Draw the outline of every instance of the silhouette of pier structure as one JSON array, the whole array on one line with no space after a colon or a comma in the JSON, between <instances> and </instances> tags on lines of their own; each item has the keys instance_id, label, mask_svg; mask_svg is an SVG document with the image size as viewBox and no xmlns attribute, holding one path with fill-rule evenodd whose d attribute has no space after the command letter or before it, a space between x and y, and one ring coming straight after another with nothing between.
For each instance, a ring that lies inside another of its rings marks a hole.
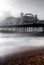
<instances>
[{"instance_id":1,"label":"silhouette of pier structure","mask_svg":"<svg viewBox=\"0 0 44 65\"><path fill-rule=\"evenodd\" d=\"M17 24L11 25L0 26L0 31L4 31L13 32L24 32L22 33L27 32L44 32L44 22L40 21L37 17L37 15L34 16L30 13L23 15L23 13L21 13L21 17L18 19L21 19L21 21L17 21Z\"/></svg>"}]
</instances>

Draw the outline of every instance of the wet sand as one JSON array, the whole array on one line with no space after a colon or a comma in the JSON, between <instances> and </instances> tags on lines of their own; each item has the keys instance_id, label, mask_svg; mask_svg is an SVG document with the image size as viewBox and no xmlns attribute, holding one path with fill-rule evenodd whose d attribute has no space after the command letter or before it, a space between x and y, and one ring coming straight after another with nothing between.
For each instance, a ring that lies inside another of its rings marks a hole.
<instances>
[{"instance_id":1,"label":"wet sand","mask_svg":"<svg viewBox=\"0 0 44 65\"><path fill-rule=\"evenodd\" d=\"M2 61L0 58L0 65L44 65L44 47L40 47L40 48L33 49L29 49L21 52L14 53L7 55L4 57L2 57Z\"/></svg>"}]
</instances>

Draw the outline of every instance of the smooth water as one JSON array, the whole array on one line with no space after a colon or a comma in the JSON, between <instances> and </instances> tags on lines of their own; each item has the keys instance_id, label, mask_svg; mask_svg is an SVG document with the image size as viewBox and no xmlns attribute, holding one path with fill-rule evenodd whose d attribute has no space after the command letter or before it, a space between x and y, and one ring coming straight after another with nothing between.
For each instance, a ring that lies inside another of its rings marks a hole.
<instances>
[{"instance_id":1,"label":"smooth water","mask_svg":"<svg viewBox=\"0 0 44 65\"><path fill-rule=\"evenodd\" d=\"M6 54L8 54L14 52L18 52L19 50L22 51L19 49L24 47L24 48L28 47L26 48L30 47L29 48L35 47L39 47L44 46L44 37L34 37L33 35L33 37L29 35L28 37L28 35L20 34L12 34L8 33L10 34L4 33L0 33L0 56L2 56Z\"/></svg>"}]
</instances>

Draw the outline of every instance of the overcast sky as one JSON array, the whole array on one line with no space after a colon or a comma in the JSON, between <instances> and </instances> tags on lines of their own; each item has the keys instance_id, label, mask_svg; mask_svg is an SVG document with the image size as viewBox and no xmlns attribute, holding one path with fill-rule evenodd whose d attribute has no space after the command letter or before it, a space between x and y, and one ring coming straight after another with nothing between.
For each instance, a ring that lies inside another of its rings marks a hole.
<instances>
[{"instance_id":1,"label":"overcast sky","mask_svg":"<svg viewBox=\"0 0 44 65\"><path fill-rule=\"evenodd\" d=\"M10 13L15 16L19 16L20 12L29 13L31 13L35 15L36 14L37 14L39 19L44 19L44 0L0 0L0 17L4 16L4 13L6 15L10 15Z\"/></svg>"}]
</instances>

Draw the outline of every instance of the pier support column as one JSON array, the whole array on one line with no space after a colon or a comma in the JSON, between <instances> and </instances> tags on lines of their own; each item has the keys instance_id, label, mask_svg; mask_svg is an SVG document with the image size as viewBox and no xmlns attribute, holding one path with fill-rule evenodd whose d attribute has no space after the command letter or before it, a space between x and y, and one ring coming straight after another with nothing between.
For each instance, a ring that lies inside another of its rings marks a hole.
<instances>
[{"instance_id":1,"label":"pier support column","mask_svg":"<svg viewBox=\"0 0 44 65\"><path fill-rule=\"evenodd\" d=\"M25 34L25 27L23 27L23 31Z\"/></svg>"},{"instance_id":2,"label":"pier support column","mask_svg":"<svg viewBox=\"0 0 44 65\"><path fill-rule=\"evenodd\" d=\"M25 32L27 32L27 27L25 27Z\"/></svg>"},{"instance_id":3,"label":"pier support column","mask_svg":"<svg viewBox=\"0 0 44 65\"><path fill-rule=\"evenodd\" d=\"M40 27L42 28L42 32L44 32L44 27Z\"/></svg>"}]
</instances>

